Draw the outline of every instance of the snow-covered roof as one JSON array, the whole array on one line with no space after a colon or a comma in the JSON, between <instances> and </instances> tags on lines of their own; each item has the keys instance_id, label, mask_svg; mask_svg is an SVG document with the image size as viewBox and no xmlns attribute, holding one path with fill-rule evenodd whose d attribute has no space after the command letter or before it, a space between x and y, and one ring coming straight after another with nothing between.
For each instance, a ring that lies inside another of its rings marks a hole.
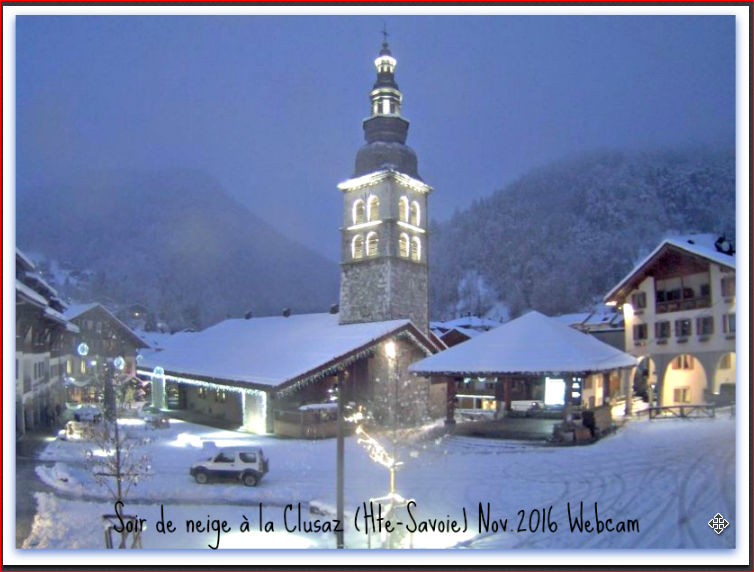
<instances>
[{"instance_id":1,"label":"snow-covered roof","mask_svg":"<svg viewBox=\"0 0 754 572\"><path fill-rule=\"evenodd\" d=\"M63 314L59 312L51 307L47 306L44 310L44 313L49 317L56 321L65 326L68 331L74 333L80 333L79 327L74 324L68 321Z\"/></svg>"},{"instance_id":2,"label":"snow-covered roof","mask_svg":"<svg viewBox=\"0 0 754 572\"><path fill-rule=\"evenodd\" d=\"M525 315L442 352L420 361L409 367L409 371L420 374L431 375L445 374L450 375L477 374L490 376L512 374L578 373L601 371L634 366L638 362L635 358L565 324L533 311Z\"/></svg>"},{"instance_id":3,"label":"snow-covered roof","mask_svg":"<svg viewBox=\"0 0 754 572\"><path fill-rule=\"evenodd\" d=\"M665 238L654 250L639 263L613 288L605 295L604 302L612 302L619 292L638 274L650 264L660 251L667 247L673 247L703 258L711 262L726 266L735 270L736 264L735 255L726 254L721 252L714 246L719 237L713 234L693 234Z\"/></svg>"},{"instance_id":4,"label":"snow-covered roof","mask_svg":"<svg viewBox=\"0 0 754 572\"><path fill-rule=\"evenodd\" d=\"M309 375L325 366L365 347L376 341L410 327L410 320L398 320L370 323L339 325L337 314L321 313L274 317L226 320L200 332L178 336L166 341L163 351L143 351L141 367L152 368L159 366L170 374L192 375L247 383L262 386L278 386L287 381ZM412 333L420 335L415 328Z\"/></svg>"},{"instance_id":5,"label":"snow-covered roof","mask_svg":"<svg viewBox=\"0 0 754 572\"><path fill-rule=\"evenodd\" d=\"M136 348L144 347L148 347L149 344L140 337L131 329L99 302L83 304L72 304L64 313L65 318L69 320L75 319L90 311L98 308L108 316L110 320L122 330L125 335L129 337L133 341Z\"/></svg>"},{"instance_id":6,"label":"snow-covered roof","mask_svg":"<svg viewBox=\"0 0 754 572\"><path fill-rule=\"evenodd\" d=\"M607 328L607 327L614 328L619 328L624 326L624 318L622 312L610 312L602 313L594 312L583 322L583 326L592 329L600 327Z\"/></svg>"},{"instance_id":7,"label":"snow-covered roof","mask_svg":"<svg viewBox=\"0 0 754 572\"><path fill-rule=\"evenodd\" d=\"M168 332L148 332L140 330L134 330L134 332L152 348L157 349L161 349L171 340L176 336L177 336L192 332L180 332L172 334Z\"/></svg>"},{"instance_id":8,"label":"snow-covered roof","mask_svg":"<svg viewBox=\"0 0 754 572\"><path fill-rule=\"evenodd\" d=\"M362 187L375 184L384 179L391 177L403 185L418 192L428 194L434 189L420 180L398 171L393 168L387 168L375 172L349 179L338 184L338 188L343 191L350 191Z\"/></svg>"},{"instance_id":9,"label":"snow-covered roof","mask_svg":"<svg viewBox=\"0 0 754 572\"><path fill-rule=\"evenodd\" d=\"M564 314L556 316L550 318L562 323L573 326L583 324L592 314L588 312L582 312L580 313L576 313Z\"/></svg>"},{"instance_id":10,"label":"snow-covered roof","mask_svg":"<svg viewBox=\"0 0 754 572\"><path fill-rule=\"evenodd\" d=\"M552 317L552 319L565 324L583 329L593 330L602 329L619 329L623 327L624 323L623 313L617 312L584 312L580 313L565 314Z\"/></svg>"},{"instance_id":11,"label":"snow-covered roof","mask_svg":"<svg viewBox=\"0 0 754 572\"><path fill-rule=\"evenodd\" d=\"M44 306L48 306L49 304L48 300L43 296L16 278L16 291L26 297L30 300Z\"/></svg>"},{"instance_id":12,"label":"snow-covered roof","mask_svg":"<svg viewBox=\"0 0 754 572\"><path fill-rule=\"evenodd\" d=\"M486 330L500 326L501 322L496 320L474 316L465 316L442 322L431 322L430 327L436 330L445 331L457 328L463 328L479 330Z\"/></svg>"},{"instance_id":13,"label":"snow-covered roof","mask_svg":"<svg viewBox=\"0 0 754 572\"><path fill-rule=\"evenodd\" d=\"M20 250L16 247L16 256L22 263L27 269L34 269L35 266L31 259Z\"/></svg>"},{"instance_id":14,"label":"snow-covered roof","mask_svg":"<svg viewBox=\"0 0 754 572\"><path fill-rule=\"evenodd\" d=\"M458 326L451 329L443 333L442 336L446 336L450 334L450 333L454 331L458 332L462 334L467 338L471 338L475 337L479 335L484 332L474 329L466 328Z\"/></svg>"},{"instance_id":15,"label":"snow-covered roof","mask_svg":"<svg viewBox=\"0 0 754 572\"><path fill-rule=\"evenodd\" d=\"M86 304L71 304L64 313L64 315L68 320L74 319L96 307L101 304L95 303L88 303Z\"/></svg>"},{"instance_id":16,"label":"snow-covered roof","mask_svg":"<svg viewBox=\"0 0 754 572\"><path fill-rule=\"evenodd\" d=\"M57 297L59 293L49 283L42 278L36 270L28 270L25 274L27 279L31 281L36 282L39 286L45 290L52 296Z\"/></svg>"}]
</instances>

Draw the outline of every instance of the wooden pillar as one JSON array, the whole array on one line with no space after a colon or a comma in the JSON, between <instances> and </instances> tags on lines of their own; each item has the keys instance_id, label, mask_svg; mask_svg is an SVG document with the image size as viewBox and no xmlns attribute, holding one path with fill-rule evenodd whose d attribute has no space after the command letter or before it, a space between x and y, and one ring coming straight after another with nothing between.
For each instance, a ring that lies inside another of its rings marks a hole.
<instances>
[{"instance_id":1,"label":"wooden pillar","mask_svg":"<svg viewBox=\"0 0 754 572\"><path fill-rule=\"evenodd\" d=\"M603 386L602 405L608 405L610 401L610 372L603 372L602 376L603 380Z\"/></svg>"},{"instance_id":2,"label":"wooden pillar","mask_svg":"<svg viewBox=\"0 0 754 572\"><path fill-rule=\"evenodd\" d=\"M494 418L497 419L501 416L502 404L504 399L503 392L503 379L505 378L497 377L495 384L495 411Z\"/></svg>"},{"instance_id":3,"label":"wooden pillar","mask_svg":"<svg viewBox=\"0 0 754 572\"><path fill-rule=\"evenodd\" d=\"M445 425L455 425L455 408L456 386L455 378L447 376L446 379L446 414Z\"/></svg>"},{"instance_id":4,"label":"wooden pillar","mask_svg":"<svg viewBox=\"0 0 754 572\"><path fill-rule=\"evenodd\" d=\"M565 379L564 402L564 422L569 424L573 421L572 408L572 377L566 375Z\"/></svg>"},{"instance_id":5,"label":"wooden pillar","mask_svg":"<svg viewBox=\"0 0 754 572\"><path fill-rule=\"evenodd\" d=\"M623 369L621 372L623 378L624 384L625 408L624 413L625 417L630 417L633 412L633 383L637 368L633 367L631 368Z\"/></svg>"},{"instance_id":6,"label":"wooden pillar","mask_svg":"<svg viewBox=\"0 0 754 572\"><path fill-rule=\"evenodd\" d=\"M506 376L503 380L503 392L505 407L505 411L508 412L512 410L512 379Z\"/></svg>"}]
</instances>

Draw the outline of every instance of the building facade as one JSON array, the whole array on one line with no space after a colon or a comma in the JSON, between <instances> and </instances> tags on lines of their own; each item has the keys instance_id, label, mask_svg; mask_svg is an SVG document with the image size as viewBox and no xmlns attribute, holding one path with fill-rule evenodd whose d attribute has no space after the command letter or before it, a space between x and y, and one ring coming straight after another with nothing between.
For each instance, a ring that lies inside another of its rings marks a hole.
<instances>
[{"instance_id":1,"label":"building facade","mask_svg":"<svg viewBox=\"0 0 754 572\"><path fill-rule=\"evenodd\" d=\"M422 332L429 333L428 285L428 230L427 199L432 189L420 178L416 153L406 145L409 123L401 114L402 96L394 77L396 61L385 41L376 61L377 79L370 94L371 114L363 123L366 144L357 152L354 175L338 187L343 193L343 213L340 296L340 323L345 324L403 319L410 319Z\"/></svg>"},{"instance_id":2,"label":"building facade","mask_svg":"<svg viewBox=\"0 0 754 572\"><path fill-rule=\"evenodd\" d=\"M634 385L638 392L645 392L650 403L664 406L720 402L733 397L736 379L736 278L734 249L729 242L711 235L692 235L666 239L607 295L605 300L622 308L624 314L626 351L640 360Z\"/></svg>"},{"instance_id":3,"label":"building facade","mask_svg":"<svg viewBox=\"0 0 754 572\"><path fill-rule=\"evenodd\" d=\"M123 364L119 375L125 379L136 376L136 351L149 345L103 306L98 303L72 305L66 310L64 316L71 322L76 325L80 334L68 340L69 353L65 366L65 373L67 385L67 400L74 402L96 402L103 396L107 361L123 357Z\"/></svg>"},{"instance_id":4,"label":"building facade","mask_svg":"<svg viewBox=\"0 0 754 572\"><path fill-rule=\"evenodd\" d=\"M58 294L39 274L33 262L17 249L16 254L16 305L15 309L16 327L15 352L16 400L16 432L21 434L39 427L51 424L65 402L64 380L66 363L70 357L70 347L65 341L78 333L78 328L64 317L63 313L67 307Z\"/></svg>"}]
</instances>

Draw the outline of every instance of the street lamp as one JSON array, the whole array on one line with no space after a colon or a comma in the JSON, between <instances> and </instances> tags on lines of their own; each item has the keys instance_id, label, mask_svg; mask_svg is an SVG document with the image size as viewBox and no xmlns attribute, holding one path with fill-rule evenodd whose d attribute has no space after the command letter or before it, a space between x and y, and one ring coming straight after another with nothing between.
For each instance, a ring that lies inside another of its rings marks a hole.
<instances>
[{"instance_id":1,"label":"street lamp","mask_svg":"<svg viewBox=\"0 0 754 572\"><path fill-rule=\"evenodd\" d=\"M337 392L337 451L336 464L337 468L336 473L336 504L337 518L341 525L336 532L336 543L337 549L344 549L344 440L345 432L344 421L344 394L343 390L345 378L343 370L338 371Z\"/></svg>"}]
</instances>

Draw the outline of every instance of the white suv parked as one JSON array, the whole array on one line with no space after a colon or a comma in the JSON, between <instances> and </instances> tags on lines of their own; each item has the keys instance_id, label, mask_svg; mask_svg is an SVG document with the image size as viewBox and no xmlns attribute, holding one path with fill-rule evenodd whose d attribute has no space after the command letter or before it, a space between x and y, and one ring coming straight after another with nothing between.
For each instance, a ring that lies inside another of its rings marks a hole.
<instances>
[{"instance_id":1,"label":"white suv parked","mask_svg":"<svg viewBox=\"0 0 754 572\"><path fill-rule=\"evenodd\" d=\"M265 458L262 449L246 449L244 450L225 450L206 460L194 463L190 469L190 475L200 484L205 484L211 480L230 480L239 481L248 486L256 486L269 469L269 461Z\"/></svg>"}]
</instances>

